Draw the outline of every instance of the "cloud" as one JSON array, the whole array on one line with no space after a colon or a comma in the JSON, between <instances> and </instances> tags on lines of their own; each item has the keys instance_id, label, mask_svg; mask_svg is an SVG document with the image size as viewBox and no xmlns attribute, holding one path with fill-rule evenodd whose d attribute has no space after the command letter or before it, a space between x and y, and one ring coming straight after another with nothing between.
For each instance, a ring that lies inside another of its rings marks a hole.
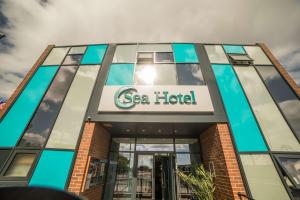
<instances>
[{"instance_id":1,"label":"cloud","mask_svg":"<svg viewBox=\"0 0 300 200\"><path fill-rule=\"evenodd\" d=\"M299 52L300 42L299 38L300 32L299 20L300 16L300 2L296 0L285 1L279 0L258 0L246 1L234 0L222 1L200 0L189 0L185 1L179 0L150 1L142 0L116 0L112 1L90 0L61 0L57 1L51 0L46 1L28 0L3 0L0 4L0 21L1 31L7 35L6 39L2 39L0 45L0 74L7 77L0 79L0 96L9 96L20 82L21 80L17 74L25 74L31 67L48 44L64 45L75 44L121 42L196 42L219 43L250 43L265 42L298 82L300 85Z\"/></svg>"}]
</instances>

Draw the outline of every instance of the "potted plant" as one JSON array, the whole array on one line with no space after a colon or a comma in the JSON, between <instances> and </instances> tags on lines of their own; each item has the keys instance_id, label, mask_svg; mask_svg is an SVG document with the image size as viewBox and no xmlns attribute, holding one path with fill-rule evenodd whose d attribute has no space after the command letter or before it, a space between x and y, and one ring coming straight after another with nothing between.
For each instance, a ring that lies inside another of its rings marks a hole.
<instances>
[{"instance_id":1,"label":"potted plant","mask_svg":"<svg viewBox=\"0 0 300 200\"><path fill-rule=\"evenodd\" d=\"M209 171L205 170L203 165L196 165L198 166L193 166L191 171L189 174L183 173L185 172L179 171L178 174L179 178L190 188L192 192L193 198L200 200L214 200L214 194L215 188L213 180L213 174Z\"/></svg>"}]
</instances>

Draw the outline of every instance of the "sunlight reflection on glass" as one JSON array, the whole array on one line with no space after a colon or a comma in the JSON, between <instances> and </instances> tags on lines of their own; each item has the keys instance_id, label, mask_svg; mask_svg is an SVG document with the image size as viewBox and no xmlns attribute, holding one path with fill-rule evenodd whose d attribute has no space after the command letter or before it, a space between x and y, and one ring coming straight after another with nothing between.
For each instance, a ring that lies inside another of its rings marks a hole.
<instances>
[{"instance_id":1,"label":"sunlight reflection on glass","mask_svg":"<svg viewBox=\"0 0 300 200\"><path fill-rule=\"evenodd\" d=\"M142 69L143 70L137 72L137 76L141 81L142 79L145 84L153 85L154 82L157 77L157 75L156 70L152 67L154 66L148 65L146 66Z\"/></svg>"}]
</instances>

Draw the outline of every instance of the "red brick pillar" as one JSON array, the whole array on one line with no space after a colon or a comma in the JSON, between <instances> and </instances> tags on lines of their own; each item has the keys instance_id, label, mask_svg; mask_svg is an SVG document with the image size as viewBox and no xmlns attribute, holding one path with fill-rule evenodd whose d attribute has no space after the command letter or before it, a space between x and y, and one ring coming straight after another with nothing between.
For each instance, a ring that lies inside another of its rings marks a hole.
<instances>
[{"instance_id":1,"label":"red brick pillar","mask_svg":"<svg viewBox=\"0 0 300 200\"><path fill-rule=\"evenodd\" d=\"M209 128L200 135L200 140L204 165L214 167L215 175L215 184L216 188L215 193L215 199L222 200L232 199L241 200L236 193L240 192L246 195L244 186L238 164L230 134L228 126L226 123L219 123Z\"/></svg>"},{"instance_id":2,"label":"red brick pillar","mask_svg":"<svg viewBox=\"0 0 300 200\"><path fill-rule=\"evenodd\" d=\"M90 200L100 200L102 195L103 187L102 185L92 187L84 191L84 185L88 166L88 162L89 156L103 160L108 159L109 146L110 142L110 135L107 131L102 128L100 124L96 123L85 123L85 125L80 144L76 158L73 170L71 179L69 185L68 191L86 197Z\"/></svg>"}]
</instances>

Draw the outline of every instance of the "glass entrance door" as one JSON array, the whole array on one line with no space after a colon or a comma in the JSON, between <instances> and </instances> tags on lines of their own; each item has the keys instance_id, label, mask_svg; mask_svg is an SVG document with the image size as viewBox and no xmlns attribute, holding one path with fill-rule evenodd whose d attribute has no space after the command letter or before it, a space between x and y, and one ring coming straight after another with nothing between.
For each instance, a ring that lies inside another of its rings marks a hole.
<instances>
[{"instance_id":1,"label":"glass entrance door","mask_svg":"<svg viewBox=\"0 0 300 200\"><path fill-rule=\"evenodd\" d=\"M136 199L147 200L145 199L166 200L173 200L175 192L175 177L174 168L175 158L174 154L170 154L162 153L164 154L152 153L147 154L137 154L136 159Z\"/></svg>"},{"instance_id":2,"label":"glass entrance door","mask_svg":"<svg viewBox=\"0 0 300 200\"><path fill-rule=\"evenodd\" d=\"M151 154L146 155L140 154L138 154L136 160L136 165L137 163L136 170L136 199L146 200L147 199L154 199L154 184L155 184L153 180L154 178L154 164L153 155Z\"/></svg>"},{"instance_id":3,"label":"glass entrance door","mask_svg":"<svg viewBox=\"0 0 300 200\"><path fill-rule=\"evenodd\" d=\"M176 175L175 171L179 170L185 173L189 173L193 163L200 163L200 147L197 139L191 138L113 138L111 145L109 164L107 172L105 191L103 199L112 200L131 200L135 199L142 200L185 200L192 199L190 190Z\"/></svg>"}]
</instances>

